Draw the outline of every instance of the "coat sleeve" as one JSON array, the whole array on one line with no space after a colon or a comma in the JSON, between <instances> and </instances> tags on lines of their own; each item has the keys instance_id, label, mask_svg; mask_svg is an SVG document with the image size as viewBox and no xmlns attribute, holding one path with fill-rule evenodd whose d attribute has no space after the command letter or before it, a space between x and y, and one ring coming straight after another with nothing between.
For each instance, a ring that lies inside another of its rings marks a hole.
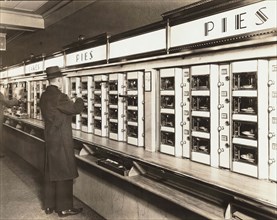
<instances>
[{"instance_id":1,"label":"coat sleeve","mask_svg":"<svg viewBox=\"0 0 277 220\"><path fill-rule=\"evenodd\" d=\"M67 95L65 94L61 94L59 99L58 102L57 109L66 114L71 115L77 114L81 113L84 107L84 103L82 99L81 98L77 98L75 102L71 101Z\"/></svg>"}]
</instances>

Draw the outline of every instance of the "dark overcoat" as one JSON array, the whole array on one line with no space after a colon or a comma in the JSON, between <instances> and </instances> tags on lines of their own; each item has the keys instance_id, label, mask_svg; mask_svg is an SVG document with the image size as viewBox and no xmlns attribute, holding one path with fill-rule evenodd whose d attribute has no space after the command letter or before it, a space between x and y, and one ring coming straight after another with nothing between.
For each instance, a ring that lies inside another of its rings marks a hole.
<instances>
[{"instance_id":1,"label":"dark overcoat","mask_svg":"<svg viewBox=\"0 0 277 220\"><path fill-rule=\"evenodd\" d=\"M45 170L48 170L50 179L50 181L59 181L73 179L78 176L77 168L74 153L74 148L72 134L72 129L71 125L72 121L72 116L78 114L83 110L84 104L82 98L77 98L75 102L71 101L67 95L63 93L54 85L51 85L46 88L46 91L42 94L40 99L39 104L45 124L44 134L45 138Z\"/></svg>"}]
</instances>

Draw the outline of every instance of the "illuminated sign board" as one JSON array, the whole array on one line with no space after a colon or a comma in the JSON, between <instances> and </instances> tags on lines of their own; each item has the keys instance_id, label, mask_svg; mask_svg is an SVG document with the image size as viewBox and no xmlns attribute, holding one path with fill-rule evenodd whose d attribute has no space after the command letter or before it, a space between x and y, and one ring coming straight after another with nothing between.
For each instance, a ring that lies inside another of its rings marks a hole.
<instances>
[{"instance_id":1,"label":"illuminated sign board","mask_svg":"<svg viewBox=\"0 0 277 220\"><path fill-rule=\"evenodd\" d=\"M106 60L106 45L102 45L100 46L95 47L88 49L87 49L72 53L66 55L66 66L78 65L83 64L100 61L105 60Z\"/></svg>"},{"instance_id":2,"label":"illuminated sign board","mask_svg":"<svg viewBox=\"0 0 277 220\"><path fill-rule=\"evenodd\" d=\"M32 73L39 72L43 71L43 61L40 61L38 62L26 65L25 69L25 73L27 74Z\"/></svg>"},{"instance_id":3,"label":"illuminated sign board","mask_svg":"<svg viewBox=\"0 0 277 220\"><path fill-rule=\"evenodd\" d=\"M174 47L182 45L187 45L207 41L215 40L221 38L231 37L237 35L246 34L252 32L259 31L271 28L276 28L276 22L277 18L276 15L277 1L273 0L269 0L267 1L259 2L254 4L242 7L210 16L171 27L171 47Z\"/></svg>"},{"instance_id":4,"label":"illuminated sign board","mask_svg":"<svg viewBox=\"0 0 277 220\"><path fill-rule=\"evenodd\" d=\"M64 65L64 56L57 56L59 57L50 58L45 60L44 65L44 69L46 69L48 67L52 66L56 66L63 67Z\"/></svg>"},{"instance_id":5,"label":"illuminated sign board","mask_svg":"<svg viewBox=\"0 0 277 220\"><path fill-rule=\"evenodd\" d=\"M163 49L166 49L166 30L164 29L160 29L162 30L159 30L129 38L110 43L110 58L124 57L127 56L145 53L148 52L155 51Z\"/></svg>"},{"instance_id":6,"label":"illuminated sign board","mask_svg":"<svg viewBox=\"0 0 277 220\"><path fill-rule=\"evenodd\" d=\"M15 67L7 70L7 73L8 77L16 77L14 76L24 75L24 66L20 66L22 67Z\"/></svg>"},{"instance_id":7,"label":"illuminated sign board","mask_svg":"<svg viewBox=\"0 0 277 220\"><path fill-rule=\"evenodd\" d=\"M7 76L7 70L3 71L1 71L0 74L0 79L6 78Z\"/></svg>"}]
</instances>

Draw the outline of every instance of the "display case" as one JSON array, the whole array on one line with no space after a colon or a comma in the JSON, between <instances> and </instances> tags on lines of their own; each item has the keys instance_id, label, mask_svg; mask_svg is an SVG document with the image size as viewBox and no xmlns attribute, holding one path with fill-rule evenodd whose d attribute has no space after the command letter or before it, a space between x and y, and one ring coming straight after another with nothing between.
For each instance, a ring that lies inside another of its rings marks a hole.
<instances>
[{"instance_id":1,"label":"display case","mask_svg":"<svg viewBox=\"0 0 277 220\"><path fill-rule=\"evenodd\" d=\"M192 66L191 69L191 119L190 117L191 125L191 160L202 163L216 167L219 165L218 150L218 111L217 107L218 99L218 89L217 85L218 81L218 65L203 65L199 66Z\"/></svg>"},{"instance_id":2,"label":"display case","mask_svg":"<svg viewBox=\"0 0 277 220\"><path fill-rule=\"evenodd\" d=\"M94 101L94 96L93 89L94 91L93 81L93 77L91 76L83 76L85 77L81 77L80 88L81 86L81 96L84 102L84 108L80 116L81 118L81 130L85 132L92 133L93 131L94 120L93 116L94 110L93 99Z\"/></svg>"},{"instance_id":3,"label":"display case","mask_svg":"<svg viewBox=\"0 0 277 220\"><path fill-rule=\"evenodd\" d=\"M182 121L183 118L182 113L182 81L183 83L182 72L183 72L181 68L171 68L167 69L161 69L160 72L160 134L160 152L176 156L182 156L182 142L183 138Z\"/></svg>"},{"instance_id":4,"label":"display case","mask_svg":"<svg viewBox=\"0 0 277 220\"><path fill-rule=\"evenodd\" d=\"M144 146L144 82L144 73L141 71L138 71L134 72L127 72L127 97L126 95L127 103L127 138L127 143L138 146Z\"/></svg>"},{"instance_id":5,"label":"display case","mask_svg":"<svg viewBox=\"0 0 277 220\"><path fill-rule=\"evenodd\" d=\"M122 73L116 73L112 74L109 74L108 89L109 89L108 96L108 118L109 134L109 138L112 139L120 141L126 141L126 122L127 118L126 107L127 102L126 97L127 99L126 92L126 74Z\"/></svg>"},{"instance_id":6,"label":"display case","mask_svg":"<svg viewBox=\"0 0 277 220\"><path fill-rule=\"evenodd\" d=\"M26 118L28 117L27 110L28 106L27 105L27 83L24 81L16 83L16 88L13 90L16 98L19 100L19 105L15 106L16 110L16 111L15 115L20 118Z\"/></svg>"},{"instance_id":7,"label":"display case","mask_svg":"<svg viewBox=\"0 0 277 220\"><path fill-rule=\"evenodd\" d=\"M35 81L28 81L27 84L27 89L28 93L27 98L27 103L28 109L27 111L30 118L35 118L35 84L36 86Z\"/></svg>"},{"instance_id":8,"label":"display case","mask_svg":"<svg viewBox=\"0 0 277 220\"><path fill-rule=\"evenodd\" d=\"M74 100L78 97L82 97L81 88L81 78L79 77L72 77L67 79L69 81L68 84L68 91L67 91L70 98L70 99ZM81 114L77 114L72 117L72 128L77 130L81 130L82 125Z\"/></svg>"},{"instance_id":9,"label":"display case","mask_svg":"<svg viewBox=\"0 0 277 220\"><path fill-rule=\"evenodd\" d=\"M41 97L42 94L45 90L48 85L48 81L46 80L41 80L39 81L34 81L35 94L34 101L34 118L41 120L42 120L41 110L40 109L39 105L39 101Z\"/></svg>"},{"instance_id":10,"label":"display case","mask_svg":"<svg viewBox=\"0 0 277 220\"><path fill-rule=\"evenodd\" d=\"M231 64L232 74L232 124L231 122L232 130L232 170L241 173L251 176L261 178L268 175L268 167L267 163L268 154L268 150L266 146L268 141L268 126L267 122L268 114L268 97L266 96L268 88L268 62L263 60L252 60L250 61L245 61L235 62Z\"/></svg>"},{"instance_id":11,"label":"display case","mask_svg":"<svg viewBox=\"0 0 277 220\"><path fill-rule=\"evenodd\" d=\"M104 137L108 137L108 76L106 75L97 75L95 76L94 77L94 129L93 133L100 136Z\"/></svg>"}]
</instances>

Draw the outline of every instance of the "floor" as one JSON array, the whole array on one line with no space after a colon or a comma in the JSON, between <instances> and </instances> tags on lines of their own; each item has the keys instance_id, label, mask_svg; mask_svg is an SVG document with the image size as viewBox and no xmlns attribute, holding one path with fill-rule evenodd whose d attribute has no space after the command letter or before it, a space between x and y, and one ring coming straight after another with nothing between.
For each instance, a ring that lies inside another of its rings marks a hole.
<instances>
[{"instance_id":1,"label":"floor","mask_svg":"<svg viewBox=\"0 0 277 220\"><path fill-rule=\"evenodd\" d=\"M52 220L59 219L92 220L104 220L104 218L100 216L95 212L76 198L74 198L74 207L83 207L83 212L77 215L73 216L69 216L65 218L59 218L57 214L53 213L47 216L42 209L41 197L42 193L41 186L41 174L34 168L25 161L16 155L10 152L6 152L6 156L0 159L0 220Z\"/></svg>"}]
</instances>

